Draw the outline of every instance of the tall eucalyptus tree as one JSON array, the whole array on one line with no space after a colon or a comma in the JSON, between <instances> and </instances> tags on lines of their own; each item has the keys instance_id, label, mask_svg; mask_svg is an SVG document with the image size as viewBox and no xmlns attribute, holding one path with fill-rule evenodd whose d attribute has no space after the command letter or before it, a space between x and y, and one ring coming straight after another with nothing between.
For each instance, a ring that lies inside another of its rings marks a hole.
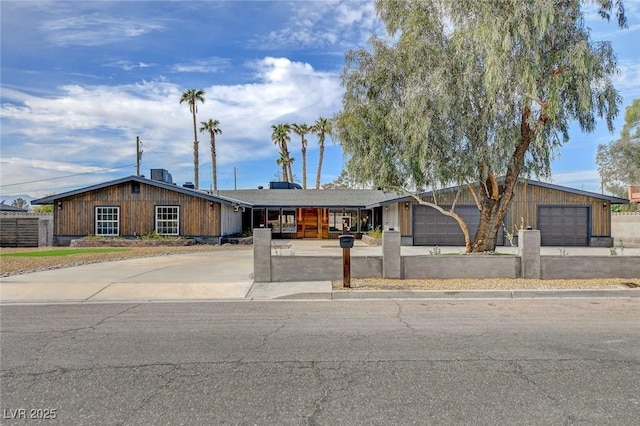
<instances>
[{"instance_id":1,"label":"tall eucalyptus tree","mask_svg":"<svg viewBox=\"0 0 640 426\"><path fill-rule=\"evenodd\" d=\"M611 81L617 71L616 58L610 43L591 41L580 0L499 1L453 0L375 0L376 8L392 39L372 38L370 49L359 49L348 52L342 78L345 89L342 111L336 116L337 136L348 159L347 167L356 180L390 188L412 188L417 199L454 218L463 230L468 252L494 251L498 230L513 198L519 175L550 177L552 157L569 138L569 125L575 120L586 133L594 130L597 117L604 118L611 132L621 99ZM435 202L421 201L414 192L428 187L434 189L453 184L468 187L480 212L480 224L472 241L465 221L453 209L445 210ZM601 17L608 20L614 12L620 27L627 25L622 1L593 0Z\"/></svg>"},{"instance_id":2,"label":"tall eucalyptus tree","mask_svg":"<svg viewBox=\"0 0 640 426\"><path fill-rule=\"evenodd\" d=\"M193 146L194 154L194 185L197 190L199 186L199 158L197 134L196 118L197 110L197 102L205 103L204 97L205 91L200 89L187 89L182 94L180 100L180 104L186 102L189 106L191 114L192 112L193 124L194 142Z\"/></svg>"},{"instance_id":3,"label":"tall eucalyptus tree","mask_svg":"<svg viewBox=\"0 0 640 426\"><path fill-rule=\"evenodd\" d=\"M636 99L625 109L625 122L617 140L598 145L596 161L603 188L618 197L628 197L629 186L640 185L640 99ZM640 210L640 205L629 205L622 209L633 211Z\"/></svg>"}]
</instances>

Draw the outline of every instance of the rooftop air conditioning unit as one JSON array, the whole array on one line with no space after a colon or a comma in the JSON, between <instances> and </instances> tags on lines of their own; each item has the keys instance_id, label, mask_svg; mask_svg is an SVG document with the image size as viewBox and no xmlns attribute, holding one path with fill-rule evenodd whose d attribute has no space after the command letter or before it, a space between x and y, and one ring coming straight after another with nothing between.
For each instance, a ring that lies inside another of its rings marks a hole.
<instances>
[{"instance_id":1,"label":"rooftop air conditioning unit","mask_svg":"<svg viewBox=\"0 0 640 426\"><path fill-rule=\"evenodd\" d=\"M151 180L163 182L168 183L173 183L171 174L165 169L151 169Z\"/></svg>"}]
</instances>

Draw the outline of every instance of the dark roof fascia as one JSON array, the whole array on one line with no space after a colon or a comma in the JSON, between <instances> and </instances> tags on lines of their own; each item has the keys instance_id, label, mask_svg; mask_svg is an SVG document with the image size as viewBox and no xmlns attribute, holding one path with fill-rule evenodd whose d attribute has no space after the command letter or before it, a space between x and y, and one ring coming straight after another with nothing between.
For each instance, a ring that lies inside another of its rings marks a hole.
<instances>
[{"instance_id":1,"label":"dark roof fascia","mask_svg":"<svg viewBox=\"0 0 640 426\"><path fill-rule=\"evenodd\" d=\"M255 209L264 208L302 208L300 209L309 208L330 208L345 208L362 209L371 208L366 205L362 204L355 205L341 204L337 205L319 204L315 205L299 204L284 204L281 203L277 204L256 204L251 207Z\"/></svg>"},{"instance_id":2,"label":"dark roof fascia","mask_svg":"<svg viewBox=\"0 0 640 426\"><path fill-rule=\"evenodd\" d=\"M224 204L245 207L252 207L250 204L240 200L236 200L232 198L212 195L195 189L181 187L176 185L144 178L137 176L129 176L118 179L63 193L54 195L31 201L31 204L53 204L58 200L70 197L84 193L101 189L108 187L122 184L128 182L136 182L161 188L199 198Z\"/></svg>"},{"instance_id":3,"label":"dark roof fascia","mask_svg":"<svg viewBox=\"0 0 640 426\"><path fill-rule=\"evenodd\" d=\"M628 204L629 200L613 196L586 191L578 189L567 187L549 183L531 180L527 179L523 179L527 184L555 190L562 191L570 193L608 201L612 204Z\"/></svg>"},{"instance_id":4,"label":"dark roof fascia","mask_svg":"<svg viewBox=\"0 0 640 426\"><path fill-rule=\"evenodd\" d=\"M371 209L371 208L388 206L389 205L404 202L408 202L414 200L414 198L411 194L407 196L403 196L386 200L368 205L366 208Z\"/></svg>"},{"instance_id":5,"label":"dark roof fascia","mask_svg":"<svg viewBox=\"0 0 640 426\"><path fill-rule=\"evenodd\" d=\"M628 204L629 200L613 196L591 192L554 184L522 178L519 178L519 182L524 184L531 185L564 192L608 201L612 204ZM444 188L434 192L449 192L457 190L459 186L454 186L452 187ZM431 197L434 191L428 191L418 194L420 198ZM497 181L502 182L505 178L501 178ZM398 202L405 201L402 199L397 199Z\"/></svg>"}]
</instances>

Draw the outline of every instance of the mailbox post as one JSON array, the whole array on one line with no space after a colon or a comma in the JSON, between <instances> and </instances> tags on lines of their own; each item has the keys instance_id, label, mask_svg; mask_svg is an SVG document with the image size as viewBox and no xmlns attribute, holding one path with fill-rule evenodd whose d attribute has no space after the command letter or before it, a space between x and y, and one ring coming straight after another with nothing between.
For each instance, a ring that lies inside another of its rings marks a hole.
<instances>
[{"instance_id":1,"label":"mailbox post","mask_svg":"<svg viewBox=\"0 0 640 426\"><path fill-rule=\"evenodd\" d=\"M340 246L343 250L343 286L346 288L350 288L350 274L350 250L353 246L355 237L352 235L339 235Z\"/></svg>"}]
</instances>

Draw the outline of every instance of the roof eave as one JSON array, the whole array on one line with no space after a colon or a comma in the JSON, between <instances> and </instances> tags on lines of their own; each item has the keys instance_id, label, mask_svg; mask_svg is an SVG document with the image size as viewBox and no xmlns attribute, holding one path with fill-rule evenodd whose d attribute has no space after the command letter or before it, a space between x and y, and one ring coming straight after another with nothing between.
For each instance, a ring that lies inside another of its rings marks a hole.
<instances>
[{"instance_id":1,"label":"roof eave","mask_svg":"<svg viewBox=\"0 0 640 426\"><path fill-rule=\"evenodd\" d=\"M39 205L48 204L53 204L58 200L70 197L84 193L97 190L131 181L158 187L212 201L230 205L251 208L251 204L243 201L221 196L211 195L205 192L193 189L181 187L176 185L135 176L126 177L82 188L64 193L54 195L31 201L31 204Z\"/></svg>"}]
</instances>

